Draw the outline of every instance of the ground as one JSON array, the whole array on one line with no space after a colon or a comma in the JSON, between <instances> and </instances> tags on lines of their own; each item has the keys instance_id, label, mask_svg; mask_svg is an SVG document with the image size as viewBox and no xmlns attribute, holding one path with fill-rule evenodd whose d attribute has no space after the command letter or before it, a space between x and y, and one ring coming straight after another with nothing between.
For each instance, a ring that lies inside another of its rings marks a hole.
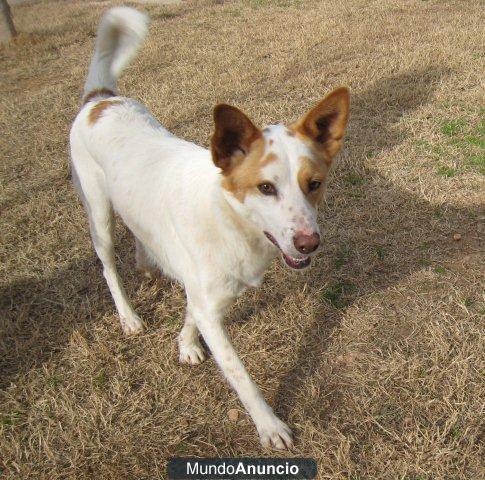
<instances>
[{"instance_id":1,"label":"ground","mask_svg":"<svg viewBox=\"0 0 485 480\"><path fill-rule=\"evenodd\" d=\"M480 230L484 220L484 56L483 3L479 1L202 0L167 6L138 2L153 18L147 45L119 83L121 91L144 102L164 125L178 135L206 146L212 129L211 109L218 101L236 104L260 124L295 120L334 86L348 85L352 92L350 127L321 211L323 250L311 269L297 275L275 261L260 289L247 292L228 315L229 330L236 347L269 402L296 433L296 445L289 455L315 457L321 479L484 479L483 444L484 367L484 268ZM131 300L149 327L142 336L124 337L90 240L85 215L71 185L68 158L68 131L76 113L100 15L113 1L46 1L12 7L19 36L14 43L0 49L1 208L0 425L0 478L13 479L99 478L110 479L165 478L166 460L173 456L270 456L260 448L256 431L211 358L197 368L178 365L176 339L184 314L183 290L168 280L148 280L135 274L133 238L120 223L117 227L117 260Z\"/></svg>"}]
</instances>

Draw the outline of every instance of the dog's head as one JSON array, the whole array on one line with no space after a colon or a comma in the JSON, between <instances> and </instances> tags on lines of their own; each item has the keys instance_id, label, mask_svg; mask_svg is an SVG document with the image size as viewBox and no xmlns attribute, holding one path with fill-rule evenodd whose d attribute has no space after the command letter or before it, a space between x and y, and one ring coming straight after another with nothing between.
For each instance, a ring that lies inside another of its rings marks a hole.
<instances>
[{"instance_id":1,"label":"dog's head","mask_svg":"<svg viewBox=\"0 0 485 480\"><path fill-rule=\"evenodd\" d=\"M210 142L214 164L221 169L223 176L222 186L230 203L264 233L270 242L280 249L287 264L294 269L304 268L310 264L310 256L319 246L320 234L317 222L317 207L324 194L328 175L334 157L341 148L349 111L349 91L345 88L338 88L329 94L297 122L288 127L281 125L271 125L260 131L245 114L235 107L223 104L217 105L214 110L215 131Z\"/></svg>"}]
</instances>

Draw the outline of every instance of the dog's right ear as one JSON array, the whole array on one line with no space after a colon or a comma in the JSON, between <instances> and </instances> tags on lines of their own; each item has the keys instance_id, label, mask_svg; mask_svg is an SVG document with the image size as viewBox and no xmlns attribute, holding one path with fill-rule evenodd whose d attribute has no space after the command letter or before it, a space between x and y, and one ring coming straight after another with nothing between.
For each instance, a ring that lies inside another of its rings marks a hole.
<instances>
[{"instance_id":1,"label":"dog's right ear","mask_svg":"<svg viewBox=\"0 0 485 480\"><path fill-rule=\"evenodd\" d=\"M242 159L249 151L253 142L262 137L262 133L242 111L235 107L225 104L219 104L214 109L214 118L215 130L211 140L211 151L214 164L222 170L224 174L228 173L237 161Z\"/></svg>"}]
</instances>

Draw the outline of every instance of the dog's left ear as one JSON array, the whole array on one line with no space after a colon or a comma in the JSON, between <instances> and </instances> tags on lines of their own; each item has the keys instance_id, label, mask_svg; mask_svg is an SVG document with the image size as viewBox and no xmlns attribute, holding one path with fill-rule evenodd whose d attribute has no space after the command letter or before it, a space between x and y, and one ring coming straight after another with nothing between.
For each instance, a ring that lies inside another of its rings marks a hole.
<instances>
[{"instance_id":1,"label":"dog's left ear","mask_svg":"<svg viewBox=\"0 0 485 480\"><path fill-rule=\"evenodd\" d=\"M215 130L211 140L211 149L213 161L217 167L221 168L224 173L228 173L236 161L244 157L249 151L253 142L262 137L262 133L242 111L235 107L224 104L219 104L214 109L214 118Z\"/></svg>"},{"instance_id":2,"label":"dog's left ear","mask_svg":"<svg viewBox=\"0 0 485 480\"><path fill-rule=\"evenodd\" d=\"M342 145L348 119L349 111L350 97L349 90L345 87L339 87L330 93L305 115L293 125L293 128L302 135L311 139L318 147L323 148L330 160L340 149Z\"/></svg>"}]
</instances>

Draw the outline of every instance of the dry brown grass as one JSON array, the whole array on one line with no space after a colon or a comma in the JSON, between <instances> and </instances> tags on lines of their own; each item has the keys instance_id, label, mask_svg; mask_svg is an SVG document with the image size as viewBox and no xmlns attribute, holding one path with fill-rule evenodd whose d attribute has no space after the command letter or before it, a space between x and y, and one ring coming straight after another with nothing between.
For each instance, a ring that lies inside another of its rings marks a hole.
<instances>
[{"instance_id":1,"label":"dry brown grass","mask_svg":"<svg viewBox=\"0 0 485 480\"><path fill-rule=\"evenodd\" d=\"M275 263L261 289L248 292L230 314L230 333L247 366L273 406L297 433L294 455L317 458L320 479L483 479L484 347L483 259L479 237L483 218L483 90L484 64L483 3L479 1L256 0L187 2L177 7L145 6L154 17L149 42L121 82L121 91L145 102L161 122L177 134L206 145L211 128L211 107L219 101L232 102L245 110L260 124L295 118L335 85L351 86L353 100L349 134L322 213L325 249L311 270L298 276ZM178 455L261 455L256 432L244 413L236 425L227 420L227 410L241 407L211 359L195 369L178 365L175 338L183 320L184 301L181 288L166 281L143 281L133 273L133 241L121 224L117 230L119 265L133 304L150 326L143 336L124 338L89 238L85 216L69 180L67 141L70 124L76 113L99 16L113 2L49 1L12 9L20 35L15 44L0 50L1 70L1 327L0 478L164 478L167 457Z\"/></svg>"}]
</instances>

